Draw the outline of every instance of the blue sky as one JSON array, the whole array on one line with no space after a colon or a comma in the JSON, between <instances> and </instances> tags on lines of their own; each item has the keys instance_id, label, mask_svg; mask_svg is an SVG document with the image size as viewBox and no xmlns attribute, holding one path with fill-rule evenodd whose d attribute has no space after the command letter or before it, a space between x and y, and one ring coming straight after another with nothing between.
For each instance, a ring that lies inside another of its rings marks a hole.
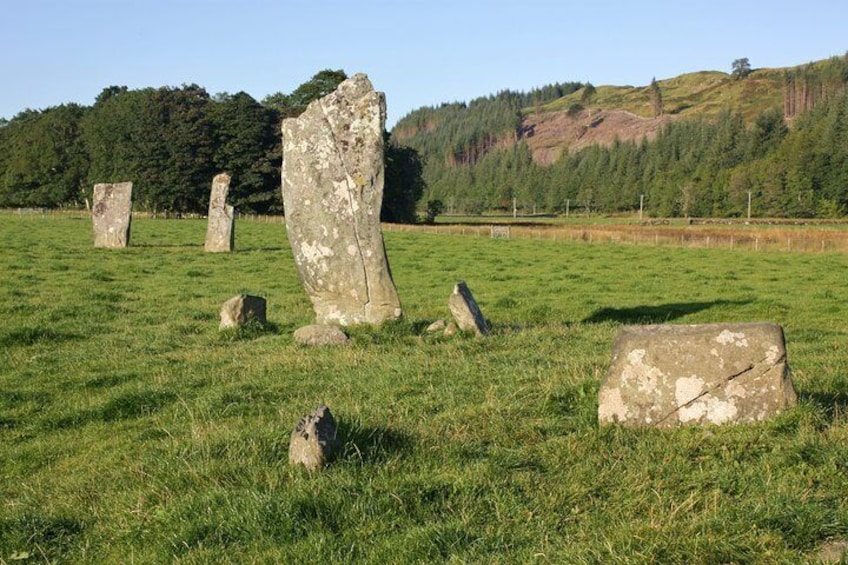
<instances>
[{"instance_id":1,"label":"blue sky","mask_svg":"<svg viewBox=\"0 0 848 565\"><path fill-rule=\"evenodd\" d=\"M310 1L300 0L4 0L0 6L0 117L10 118L25 108L41 109L69 102L91 105L102 88L115 84L135 88L199 84L212 93L245 91L258 100L276 91L289 92L323 68L343 69L349 74L364 71L387 97L389 126L417 107L473 98L506 89L526 90L552 82L574 81L635 86L697 70L730 70L732 60L747 56L754 68L796 65L848 52L848 3L844 0L767 1L725 0L686 1L632 0L569 1L385 0Z\"/></svg>"}]
</instances>

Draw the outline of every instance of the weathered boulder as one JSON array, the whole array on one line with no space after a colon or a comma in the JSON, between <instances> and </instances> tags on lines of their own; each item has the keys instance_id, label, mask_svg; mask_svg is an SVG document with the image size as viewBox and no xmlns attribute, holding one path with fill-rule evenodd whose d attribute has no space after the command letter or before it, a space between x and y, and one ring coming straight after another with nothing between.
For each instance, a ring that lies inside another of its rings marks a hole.
<instances>
[{"instance_id":1,"label":"weathered boulder","mask_svg":"<svg viewBox=\"0 0 848 565\"><path fill-rule=\"evenodd\" d=\"M92 218L94 234L94 247L123 248L129 245L130 238L133 182L112 183L96 183L93 190Z\"/></svg>"},{"instance_id":2,"label":"weathered boulder","mask_svg":"<svg viewBox=\"0 0 848 565\"><path fill-rule=\"evenodd\" d=\"M293 336L296 343L307 346L336 346L349 344L349 338L339 327L328 325L315 324L302 327L296 330Z\"/></svg>"},{"instance_id":3,"label":"weathered boulder","mask_svg":"<svg viewBox=\"0 0 848 565\"><path fill-rule=\"evenodd\" d=\"M207 231L204 248L205 252L232 252L234 245L234 207L226 203L231 178L228 174L222 173L215 176L212 183L208 213L208 220Z\"/></svg>"},{"instance_id":4,"label":"weathered boulder","mask_svg":"<svg viewBox=\"0 0 848 565\"><path fill-rule=\"evenodd\" d=\"M762 421L794 404L797 398L789 374L783 330L779 325L768 323L744 323L740 324L658 325L626 327L620 331L615 342L611 366L600 386L598 414L600 424L617 423L629 426L676 427L683 425L741 423Z\"/></svg>"},{"instance_id":5,"label":"weathered boulder","mask_svg":"<svg viewBox=\"0 0 848 565\"><path fill-rule=\"evenodd\" d=\"M313 412L302 417L297 423L291 434L289 450L289 462L293 465L303 465L310 471L320 470L336 457L340 448L337 426L329 408L325 405L321 405Z\"/></svg>"},{"instance_id":6,"label":"weathered boulder","mask_svg":"<svg viewBox=\"0 0 848 565\"><path fill-rule=\"evenodd\" d=\"M233 297L223 303L220 313L220 323L219 330L230 328L244 326L251 322L255 322L263 325L267 322L266 317L266 298L244 294L240 294Z\"/></svg>"},{"instance_id":7,"label":"weathered boulder","mask_svg":"<svg viewBox=\"0 0 848 565\"><path fill-rule=\"evenodd\" d=\"M363 323L378 324L401 316L401 307L386 256L380 224L380 215L384 182L383 134L386 114L384 93L375 92L366 75L358 74L338 85L337 91L311 103L300 117L283 120L282 128L283 144L282 189L287 230L299 276L313 306L318 324L354 325Z\"/></svg>"},{"instance_id":8,"label":"weathered boulder","mask_svg":"<svg viewBox=\"0 0 848 565\"><path fill-rule=\"evenodd\" d=\"M430 324L426 327L425 332L429 334L438 333L436 332L444 331L447 326L446 322L442 319L438 319Z\"/></svg>"},{"instance_id":9,"label":"weathered boulder","mask_svg":"<svg viewBox=\"0 0 848 565\"><path fill-rule=\"evenodd\" d=\"M489 327L478 306L470 290L464 281L459 281L455 286L448 302L448 305L459 329L464 331L468 330L472 330L478 335L487 335L490 331Z\"/></svg>"}]
</instances>

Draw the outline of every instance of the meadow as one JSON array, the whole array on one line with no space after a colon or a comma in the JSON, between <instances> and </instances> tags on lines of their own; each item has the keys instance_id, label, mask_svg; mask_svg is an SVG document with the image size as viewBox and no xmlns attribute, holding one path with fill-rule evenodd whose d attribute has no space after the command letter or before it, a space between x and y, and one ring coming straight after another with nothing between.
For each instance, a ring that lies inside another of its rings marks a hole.
<instances>
[{"instance_id":1,"label":"meadow","mask_svg":"<svg viewBox=\"0 0 848 565\"><path fill-rule=\"evenodd\" d=\"M90 221L84 218L0 215L0 563L425 563L815 563L823 548L839 548L848 538L848 327L848 258L847 254L661 247L387 231L385 243L406 316L398 324L351 330L352 347L310 350L294 344L291 333L312 320L311 306L297 279L283 225L239 221L234 254L203 254L206 221L135 219L130 249L93 249ZM737 322L768 321L783 325L799 404L766 424L659 431L597 426L597 387L608 366L613 338L624 324ZM339 460L319 474L287 465L288 436L297 419L323 402L332 407L345 447ZM422 328L437 318L448 318L447 298L456 280L466 280L494 331L489 338L426 336ZM220 303L242 291L268 298L268 327L218 332Z\"/></svg>"}]
</instances>

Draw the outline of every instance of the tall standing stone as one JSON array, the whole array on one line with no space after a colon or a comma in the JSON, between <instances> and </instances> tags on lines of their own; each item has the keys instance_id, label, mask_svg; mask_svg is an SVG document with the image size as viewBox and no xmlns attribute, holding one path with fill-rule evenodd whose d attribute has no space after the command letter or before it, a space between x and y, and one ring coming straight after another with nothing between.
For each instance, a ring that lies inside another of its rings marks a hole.
<instances>
[{"instance_id":1,"label":"tall standing stone","mask_svg":"<svg viewBox=\"0 0 848 565\"><path fill-rule=\"evenodd\" d=\"M401 316L401 307L386 256L380 223L380 215L384 183L384 147L383 136L386 114L384 93L375 91L365 74L357 74L339 85L336 91L311 103L300 117L284 120L282 125L283 147L282 188L287 230L299 276L313 306L318 324L354 325L363 323L378 324Z\"/></svg>"},{"instance_id":2,"label":"tall standing stone","mask_svg":"<svg viewBox=\"0 0 848 565\"><path fill-rule=\"evenodd\" d=\"M132 181L112 184L100 183L95 185L93 191L92 219L95 239L94 243L95 247L116 248L123 248L128 246L130 238L132 203Z\"/></svg>"},{"instance_id":3,"label":"tall standing stone","mask_svg":"<svg viewBox=\"0 0 848 565\"><path fill-rule=\"evenodd\" d=\"M226 203L231 178L227 173L221 173L214 177L211 190L208 214L208 224L204 250L208 252L229 252L233 250L234 244L234 208Z\"/></svg>"}]
</instances>

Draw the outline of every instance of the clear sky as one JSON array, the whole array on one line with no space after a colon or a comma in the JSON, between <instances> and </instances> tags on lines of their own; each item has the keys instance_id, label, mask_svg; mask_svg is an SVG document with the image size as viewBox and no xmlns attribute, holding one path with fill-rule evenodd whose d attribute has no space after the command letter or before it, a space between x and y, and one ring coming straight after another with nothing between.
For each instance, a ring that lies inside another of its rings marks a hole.
<instances>
[{"instance_id":1,"label":"clear sky","mask_svg":"<svg viewBox=\"0 0 848 565\"><path fill-rule=\"evenodd\" d=\"M258 100L276 92L289 93L321 69L342 69L350 75L364 71L387 97L389 126L415 108L469 99L506 89L525 90L555 82L575 81L636 86L696 70L730 71L732 60L747 56L753 68L791 66L848 52L848 0L679 0L327 0L1 0L0 9L0 117L10 118L25 108L41 109L69 102L91 105L103 87L122 84L132 89L197 83L211 93L245 91Z\"/></svg>"}]
</instances>

